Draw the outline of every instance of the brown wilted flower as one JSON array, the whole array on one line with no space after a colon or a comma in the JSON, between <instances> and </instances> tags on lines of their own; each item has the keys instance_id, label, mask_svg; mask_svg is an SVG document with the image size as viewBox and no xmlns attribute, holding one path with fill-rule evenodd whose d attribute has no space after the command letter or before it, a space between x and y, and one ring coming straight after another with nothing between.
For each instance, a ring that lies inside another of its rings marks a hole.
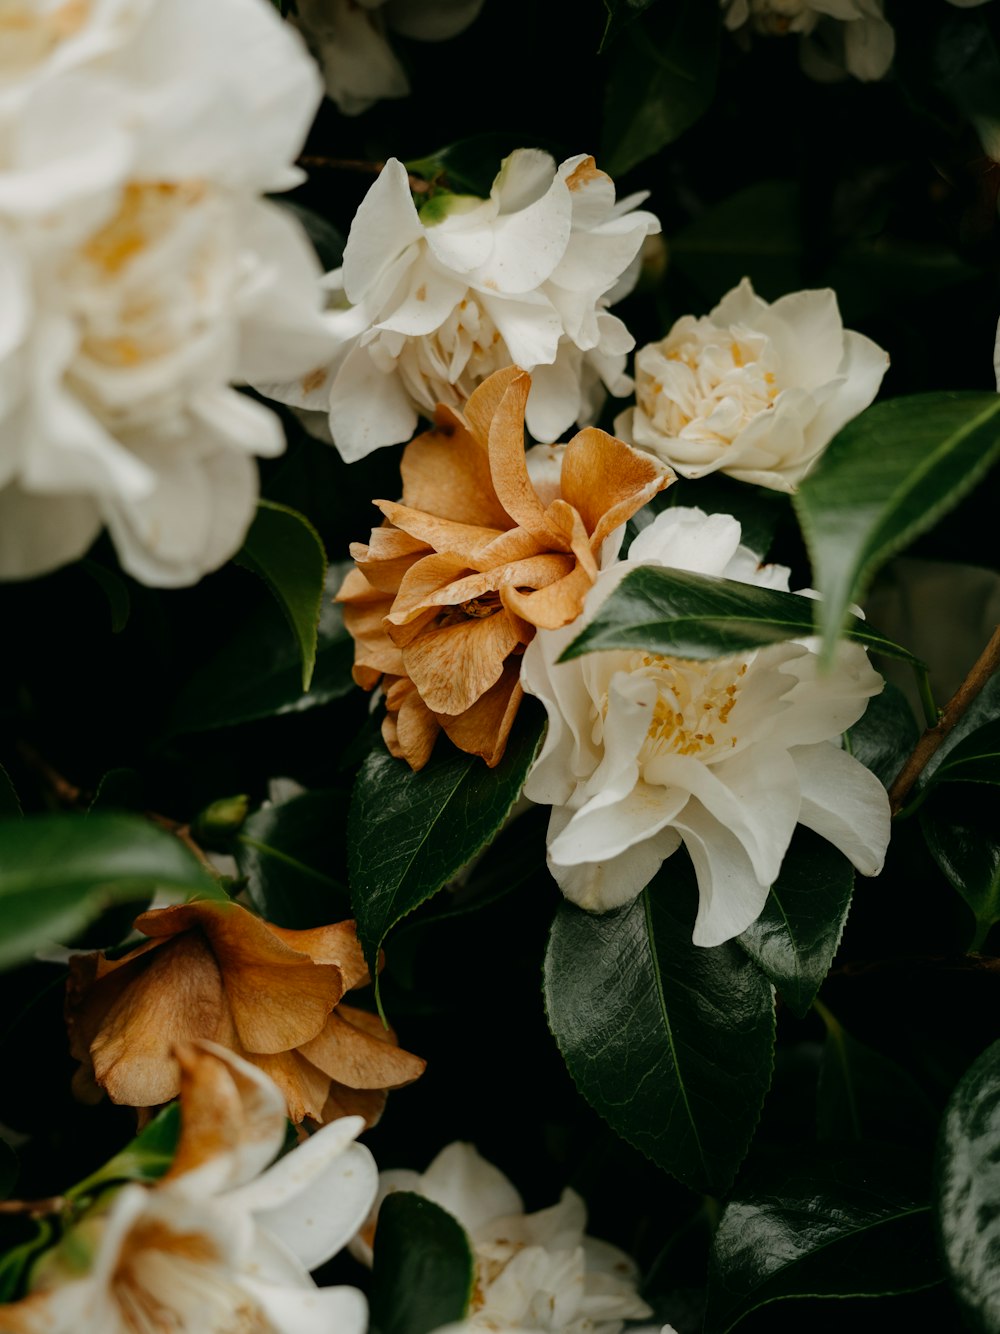
<instances>
[{"instance_id":1,"label":"brown wilted flower","mask_svg":"<svg viewBox=\"0 0 1000 1334\"><path fill-rule=\"evenodd\" d=\"M357 568L349 573L338 594L346 626L355 640L354 680L367 690L382 682L387 708L382 732L390 752L418 770L426 763L441 728L459 749L481 756L491 768L499 762L522 694L519 682L520 657L537 628L558 629L578 616L599 569L602 546L614 531L675 478L668 466L595 428L583 429L566 446L541 446L525 454L524 411L532 379L526 372L511 366L493 374L474 391L461 414L439 405L435 427L410 442L402 457L403 501L374 501L387 520L365 543L350 546Z\"/></svg>"},{"instance_id":2,"label":"brown wilted flower","mask_svg":"<svg viewBox=\"0 0 1000 1334\"><path fill-rule=\"evenodd\" d=\"M409 1083L423 1073L424 1061L400 1049L376 1016L341 1003L344 993L371 981L352 920L302 931L270 925L236 903L204 900L142 913L133 925L151 939L114 961L97 952L71 959L66 1008L72 1055L82 1063L73 1082L78 1096L93 1099L103 1090L115 1103L151 1109L177 1096L181 1074L172 1050L177 1044L205 1039L227 1047L268 1074L283 1092L291 1120L323 1122L357 1113L371 1126L382 1113L388 1090Z\"/></svg>"}]
</instances>

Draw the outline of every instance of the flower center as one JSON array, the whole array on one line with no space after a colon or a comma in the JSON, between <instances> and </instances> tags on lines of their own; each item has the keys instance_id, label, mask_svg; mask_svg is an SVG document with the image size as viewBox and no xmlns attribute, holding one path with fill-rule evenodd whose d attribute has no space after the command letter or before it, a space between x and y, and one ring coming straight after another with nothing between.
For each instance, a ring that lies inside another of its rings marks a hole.
<instances>
[{"instance_id":1,"label":"flower center","mask_svg":"<svg viewBox=\"0 0 1000 1334\"><path fill-rule=\"evenodd\" d=\"M27 3L23 0L0 0L0 70L12 73L24 70L43 61L60 43L72 37L87 21L91 7L90 0L69 0L46 8L40 13L38 3Z\"/></svg>"},{"instance_id":2,"label":"flower center","mask_svg":"<svg viewBox=\"0 0 1000 1334\"><path fill-rule=\"evenodd\" d=\"M777 356L768 336L739 325L723 327L706 318L685 317L677 322L666 338L641 350L636 362L636 399L639 407L660 434L729 445L752 418L772 408L780 390L777 375Z\"/></svg>"},{"instance_id":3,"label":"flower center","mask_svg":"<svg viewBox=\"0 0 1000 1334\"><path fill-rule=\"evenodd\" d=\"M809 8L808 0L750 0L751 22L756 30L765 35L782 36L792 32L809 32L817 25L819 15Z\"/></svg>"},{"instance_id":4,"label":"flower center","mask_svg":"<svg viewBox=\"0 0 1000 1334\"><path fill-rule=\"evenodd\" d=\"M657 697L646 738L639 751L640 768L663 755L694 755L707 759L714 755L721 756L735 748L739 740L729 721L738 700L742 681L748 670L748 663L738 658L705 662L682 660L651 653L636 653L628 670L640 672L656 684ZM607 697L602 701L602 714L607 712Z\"/></svg>"},{"instance_id":5,"label":"flower center","mask_svg":"<svg viewBox=\"0 0 1000 1334\"><path fill-rule=\"evenodd\" d=\"M379 337L390 357L386 369L398 368L409 393L432 414L439 401L460 409L476 387L493 372L509 364L510 358L501 334L488 314L470 293L459 302L436 330L422 337L407 338L399 350L394 350L385 333ZM372 353L377 362L379 353Z\"/></svg>"}]
</instances>

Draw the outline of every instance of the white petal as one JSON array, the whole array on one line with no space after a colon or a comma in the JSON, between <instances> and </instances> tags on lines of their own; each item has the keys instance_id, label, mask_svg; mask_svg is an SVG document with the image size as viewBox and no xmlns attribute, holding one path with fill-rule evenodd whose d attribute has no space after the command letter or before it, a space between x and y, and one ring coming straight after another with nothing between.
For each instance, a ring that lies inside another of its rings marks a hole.
<instances>
[{"instance_id":1,"label":"white petal","mask_svg":"<svg viewBox=\"0 0 1000 1334\"><path fill-rule=\"evenodd\" d=\"M769 891L770 881L760 882L741 842L697 801L691 801L675 823L694 864L699 890L699 906L692 939L695 945L709 947L721 944L743 932L762 913ZM669 885L664 884L658 892L669 892Z\"/></svg>"},{"instance_id":2,"label":"white petal","mask_svg":"<svg viewBox=\"0 0 1000 1334\"><path fill-rule=\"evenodd\" d=\"M364 1334L368 1326L368 1308L366 1298L359 1290L348 1286L300 1289L279 1287L244 1278L242 1283L263 1309L275 1334L353 1334Z\"/></svg>"},{"instance_id":3,"label":"white petal","mask_svg":"<svg viewBox=\"0 0 1000 1334\"><path fill-rule=\"evenodd\" d=\"M406 169L397 159L391 158L387 163L359 207L352 223L344 254L343 268L344 288L350 300L356 304L376 281L385 267L413 242L421 239L424 233L410 194Z\"/></svg>"},{"instance_id":4,"label":"white petal","mask_svg":"<svg viewBox=\"0 0 1000 1334\"><path fill-rule=\"evenodd\" d=\"M616 857L572 866L562 866L548 859L549 869L564 895L579 906L594 913L608 911L631 901L645 888L663 863L680 846L680 836L672 825L662 829L652 837L634 844ZM571 814L565 807L553 807L549 828L549 839L557 837L565 829Z\"/></svg>"},{"instance_id":5,"label":"white petal","mask_svg":"<svg viewBox=\"0 0 1000 1334\"><path fill-rule=\"evenodd\" d=\"M661 512L634 540L629 551L629 561L639 564L655 564L703 574L729 577L727 567L739 548L742 527L732 516L721 514L708 515L698 508L675 506Z\"/></svg>"},{"instance_id":6,"label":"white petal","mask_svg":"<svg viewBox=\"0 0 1000 1334\"><path fill-rule=\"evenodd\" d=\"M799 821L835 845L863 875L873 876L881 872L890 836L890 812L887 794L882 784L865 766L832 743L795 747L789 752L796 765L802 791Z\"/></svg>"},{"instance_id":7,"label":"white petal","mask_svg":"<svg viewBox=\"0 0 1000 1334\"><path fill-rule=\"evenodd\" d=\"M0 490L0 579L24 579L47 573L84 555L101 530L101 519L95 502L90 496L61 496L35 495L24 491L15 482Z\"/></svg>"},{"instance_id":8,"label":"white petal","mask_svg":"<svg viewBox=\"0 0 1000 1334\"><path fill-rule=\"evenodd\" d=\"M439 1153L422 1176L420 1193L452 1214L469 1233L475 1232L496 1219L522 1213L524 1206L518 1191L501 1171L482 1157L472 1144L454 1141Z\"/></svg>"},{"instance_id":9,"label":"white petal","mask_svg":"<svg viewBox=\"0 0 1000 1334\"><path fill-rule=\"evenodd\" d=\"M354 462L381 447L408 441L417 426L418 415L398 377L379 371L366 347L354 347L340 368L330 399L329 421L334 443L346 463Z\"/></svg>"}]
</instances>

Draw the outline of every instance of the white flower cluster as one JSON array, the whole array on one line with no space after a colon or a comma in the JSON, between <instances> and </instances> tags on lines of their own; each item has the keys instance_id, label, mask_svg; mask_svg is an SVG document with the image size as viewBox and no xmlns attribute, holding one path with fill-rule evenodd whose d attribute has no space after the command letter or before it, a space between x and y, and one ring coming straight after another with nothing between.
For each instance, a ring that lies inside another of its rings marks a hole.
<instances>
[{"instance_id":1,"label":"white flower cluster","mask_svg":"<svg viewBox=\"0 0 1000 1334\"><path fill-rule=\"evenodd\" d=\"M404 97L410 92L409 78L387 39L387 29L423 41L440 41L453 37L467 27L479 13L484 0L298 0L293 19L315 53L323 73L327 94L345 115L358 115L380 99Z\"/></svg>"},{"instance_id":2,"label":"white flower cluster","mask_svg":"<svg viewBox=\"0 0 1000 1334\"><path fill-rule=\"evenodd\" d=\"M735 30L747 27L766 35L798 34L802 37L801 60L805 72L820 80L842 79L844 71L863 81L879 80L886 74L894 57L895 39L893 29L884 17L883 0L722 0L727 28ZM952 3L977 3L981 0L952 0Z\"/></svg>"},{"instance_id":3,"label":"white flower cluster","mask_svg":"<svg viewBox=\"0 0 1000 1334\"><path fill-rule=\"evenodd\" d=\"M746 278L705 317L683 316L662 340L642 348L636 358L636 406L620 415L615 424L618 434L661 458L685 477L697 478L718 470L743 481L792 492L840 428L869 405L875 397L889 363L887 353L863 335L843 328L835 293L829 289L793 292L770 304L757 296Z\"/></svg>"},{"instance_id":4,"label":"white flower cluster","mask_svg":"<svg viewBox=\"0 0 1000 1334\"><path fill-rule=\"evenodd\" d=\"M12 0L0 12L0 577L34 576L81 555L106 523L125 569L148 584L191 583L237 550L253 514L257 491L256 455L278 454L285 446L275 414L229 388L234 383L305 371L328 353L314 256L297 224L260 195L296 184L301 174L292 167L321 96L319 76L300 39L265 0Z\"/></svg>"},{"instance_id":5,"label":"white flower cluster","mask_svg":"<svg viewBox=\"0 0 1000 1334\"><path fill-rule=\"evenodd\" d=\"M695 945L714 946L744 931L760 915L798 822L810 828L839 848L864 875L879 873L890 836L887 792L870 771L840 748L840 737L884 686L859 644L841 642L832 669L820 671L816 640L790 641L725 659L690 661L639 651L604 651L561 662L559 656L629 571L643 565L669 567L787 591L788 570L778 566L760 567L754 554L740 544L741 526L733 517L678 507L661 513L633 542L628 557L600 573L579 619L561 630L539 631L524 653L521 681L525 690L541 699L549 715L545 744L523 790L532 801L551 805L548 866L567 897L589 910L605 911L633 900L683 841L696 870L700 903L693 937Z\"/></svg>"},{"instance_id":6,"label":"white flower cluster","mask_svg":"<svg viewBox=\"0 0 1000 1334\"><path fill-rule=\"evenodd\" d=\"M603 401L605 389L620 396L631 388L624 361L635 340L607 307L634 285L642 241L660 228L656 217L635 207L642 195L616 202L613 182L584 154L559 164L541 150L519 149L505 160L488 197L433 195L418 213L403 164L392 158L360 206L352 225L342 267L328 276L330 293L347 304L330 316L340 346L326 368L292 384L257 383L264 392L307 412L323 412L336 446L348 462L412 436L420 414L431 418L439 402L461 409L476 386L497 369L514 364L533 373L526 415L528 430L537 441L551 442L574 424L591 422Z\"/></svg>"},{"instance_id":7,"label":"white flower cluster","mask_svg":"<svg viewBox=\"0 0 1000 1334\"><path fill-rule=\"evenodd\" d=\"M423 1174L405 1170L382 1172L373 1217L351 1247L358 1258L371 1262L370 1239L381 1202L394 1191L413 1191L448 1211L467 1231L476 1260L476 1278L470 1310L464 1322L443 1327L451 1334L522 1330L548 1334L621 1334L624 1321L649 1317L650 1309L637 1293L638 1273L634 1262L618 1248L585 1234L586 1209L582 1198L567 1188L557 1205L528 1215L513 1184L469 1144L455 1141L440 1152Z\"/></svg>"}]
</instances>

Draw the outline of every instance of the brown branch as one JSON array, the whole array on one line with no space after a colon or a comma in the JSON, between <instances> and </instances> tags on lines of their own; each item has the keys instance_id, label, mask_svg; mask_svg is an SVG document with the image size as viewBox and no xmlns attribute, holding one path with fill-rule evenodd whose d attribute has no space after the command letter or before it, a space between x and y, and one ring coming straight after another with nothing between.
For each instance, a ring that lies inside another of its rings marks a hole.
<instances>
[{"instance_id":1,"label":"brown branch","mask_svg":"<svg viewBox=\"0 0 1000 1334\"><path fill-rule=\"evenodd\" d=\"M39 1219L49 1215L61 1213L67 1202L63 1196L54 1196L42 1199L25 1201L19 1200L8 1200L0 1202L0 1214L26 1214L33 1219Z\"/></svg>"},{"instance_id":2,"label":"brown branch","mask_svg":"<svg viewBox=\"0 0 1000 1334\"><path fill-rule=\"evenodd\" d=\"M1000 668L1000 625L994 631L987 645L952 698L942 711L937 724L924 732L894 781L889 791L891 811L894 816L902 809L911 790L933 756L995 672Z\"/></svg>"},{"instance_id":3,"label":"brown branch","mask_svg":"<svg viewBox=\"0 0 1000 1334\"><path fill-rule=\"evenodd\" d=\"M90 794L64 777L27 741L21 740L17 744L17 748L26 765L39 776L52 796L59 805L72 808L89 804Z\"/></svg>"}]
</instances>

